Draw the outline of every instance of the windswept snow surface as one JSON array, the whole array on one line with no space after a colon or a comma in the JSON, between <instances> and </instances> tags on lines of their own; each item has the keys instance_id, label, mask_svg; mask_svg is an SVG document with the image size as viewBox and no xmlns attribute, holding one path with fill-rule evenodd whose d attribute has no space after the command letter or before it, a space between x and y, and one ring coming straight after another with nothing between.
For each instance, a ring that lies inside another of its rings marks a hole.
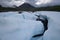
<instances>
[{"instance_id":1,"label":"windswept snow surface","mask_svg":"<svg viewBox=\"0 0 60 40\"><path fill-rule=\"evenodd\" d=\"M37 11L39 12L35 12L35 15L37 13L42 15L46 15L48 18L48 29L45 33L43 37L43 40L60 40L60 12L56 12L46 11L39 11L41 12Z\"/></svg>"},{"instance_id":2,"label":"windswept snow surface","mask_svg":"<svg viewBox=\"0 0 60 40\"><path fill-rule=\"evenodd\" d=\"M18 14L18 12L6 12L4 13L0 13L0 40L32 40L32 36L36 35L37 34L43 33L44 29L43 24L39 21L37 21L33 20L34 17L35 16L26 12L25 13L23 12L22 14ZM24 14L24 18L23 16ZM28 20L29 19L31 20Z\"/></svg>"},{"instance_id":3,"label":"windswept snow surface","mask_svg":"<svg viewBox=\"0 0 60 40\"><path fill-rule=\"evenodd\" d=\"M0 13L0 40L60 40L60 12L52 12L52 11L22 12L22 14L18 14L18 12L2 12L2 13ZM41 19L43 19L43 16L45 17L47 16L48 17L48 30L46 31L43 36L40 37L32 38L32 36L40 33L40 34L43 33L44 30L43 24L40 21L36 21L37 16L36 15L41 15ZM42 15L44 15L42 16ZM45 16L45 15L47 15Z\"/></svg>"}]
</instances>

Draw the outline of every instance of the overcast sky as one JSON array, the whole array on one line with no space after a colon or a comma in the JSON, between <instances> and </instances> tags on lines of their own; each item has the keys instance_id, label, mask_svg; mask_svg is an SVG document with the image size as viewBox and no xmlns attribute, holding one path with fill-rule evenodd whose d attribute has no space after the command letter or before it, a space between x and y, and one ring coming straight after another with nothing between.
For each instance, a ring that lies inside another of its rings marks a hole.
<instances>
[{"instance_id":1,"label":"overcast sky","mask_svg":"<svg viewBox=\"0 0 60 40\"><path fill-rule=\"evenodd\" d=\"M0 0L0 5L2 5L4 7L13 7L13 5L19 6L26 2L27 3L28 3L36 7L39 7L44 6L42 7L47 6L49 6L60 5L60 0Z\"/></svg>"}]
</instances>

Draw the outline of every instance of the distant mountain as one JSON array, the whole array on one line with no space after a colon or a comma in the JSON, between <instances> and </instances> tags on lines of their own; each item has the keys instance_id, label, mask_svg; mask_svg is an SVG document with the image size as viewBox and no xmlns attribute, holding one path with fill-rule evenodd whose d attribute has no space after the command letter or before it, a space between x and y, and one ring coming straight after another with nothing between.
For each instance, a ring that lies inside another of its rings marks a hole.
<instances>
[{"instance_id":1,"label":"distant mountain","mask_svg":"<svg viewBox=\"0 0 60 40\"><path fill-rule=\"evenodd\" d=\"M29 10L30 8L30 10L35 8L35 7L28 3L25 3L21 5L18 7L20 10Z\"/></svg>"},{"instance_id":2,"label":"distant mountain","mask_svg":"<svg viewBox=\"0 0 60 40\"><path fill-rule=\"evenodd\" d=\"M25 3L21 5L18 7L23 8L34 8L34 6L32 6L32 5L28 3Z\"/></svg>"},{"instance_id":3,"label":"distant mountain","mask_svg":"<svg viewBox=\"0 0 60 40\"><path fill-rule=\"evenodd\" d=\"M0 7L2 7L1 4Z\"/></svg>"}]
</instances>

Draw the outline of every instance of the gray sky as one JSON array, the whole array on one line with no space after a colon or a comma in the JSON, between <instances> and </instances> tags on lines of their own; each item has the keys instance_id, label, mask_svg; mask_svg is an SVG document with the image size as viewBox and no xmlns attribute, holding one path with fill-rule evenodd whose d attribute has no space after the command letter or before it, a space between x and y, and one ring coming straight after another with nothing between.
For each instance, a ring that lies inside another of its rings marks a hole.
<instances>
[{"instance_id":1,"label":"gray sky","mask_svg":"<svg viewBox=\"0 0 60 40\"><path fill-rule=\"evenodd\" d=\"M0 5L2 5L4 7L13 7L13 5L19 6L26 2L31 4L32 5L36 7L47 6L49 6L60 5L60 0L0 0Z\"/></svg>"}]
</instances>

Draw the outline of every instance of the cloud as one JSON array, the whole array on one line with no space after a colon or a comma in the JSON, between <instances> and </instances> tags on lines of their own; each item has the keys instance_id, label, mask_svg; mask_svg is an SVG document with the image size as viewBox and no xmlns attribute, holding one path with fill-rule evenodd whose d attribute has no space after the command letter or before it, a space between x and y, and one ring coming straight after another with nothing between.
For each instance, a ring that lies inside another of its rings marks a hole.
<instances>
[{"instance_id":1,"label":"cloud","mask_svg":"<svg viewBox=\"0 0 60 40\"><path fill-rule=\"evenodd\" d=\"M2 5L4 7L14 7L14 5L19 6L26 2L36 7L43 7L41 6L45 7L43 6L49 6L60 5L60 0L0 0L0 5Z\"/></svg>"},{"instance_id":2,"label":"cloud","mask_svg":"<svg viewBox=\"0 0 60 40\"><path fill-rule=\"evenodd\" d=\"M0 5L2 5L4 7L14 7L14 5L18 6L24 3L24 0L0 0Z\"/></svg>"},{"instance_id":3,"label":"cloud","mask_svg":"<svg viewBox=\"0 0 60 40\"><path fill-rule=\"evenodd\" d=\"M38 0L34 3L36 4L31 4L34 5L36 7L42 7L49 6L60 5L60 0Z\"/></svg>"}]
</instances>

